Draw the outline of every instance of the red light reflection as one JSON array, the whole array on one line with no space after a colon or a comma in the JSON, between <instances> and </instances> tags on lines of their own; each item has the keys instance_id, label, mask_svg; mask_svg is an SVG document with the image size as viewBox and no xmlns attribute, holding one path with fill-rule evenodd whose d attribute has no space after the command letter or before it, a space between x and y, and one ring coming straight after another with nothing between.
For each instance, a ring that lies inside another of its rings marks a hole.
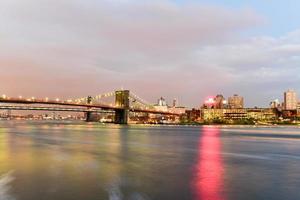
<instances>
[{"instance_id":1,"label":"red light reflection","mask_svg":"<svg viewBox=\"0 0 300 200\"><path fill-rule=\"evenodd\" d=\"M223 183L223 164L222 159L220 155L221 148L220 143L220 130L216 127L203 127L203 134L200 138L198 149L199 153L197 162L195 168L195 172L193 184L193 189L195 193L195 199L200 200L223 200L226 198L222 195Z\"/></svg>"}]
</instances>

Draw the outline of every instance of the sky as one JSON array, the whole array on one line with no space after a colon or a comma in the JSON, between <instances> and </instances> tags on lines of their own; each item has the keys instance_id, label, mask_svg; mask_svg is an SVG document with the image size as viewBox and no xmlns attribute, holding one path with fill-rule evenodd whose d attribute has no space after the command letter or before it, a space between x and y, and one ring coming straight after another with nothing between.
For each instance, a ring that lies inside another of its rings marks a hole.
<instances>
[{"instance_id":1,"label":"sky","mask_svg":"<svg viewBox=\"0 0 300 200\"><path fill-rule=\"evenodd\" d=\"M149 102L154 102L163 95L170 104L173 98L177 98L180 104L190 107L199 107L207 97L222 94L226 97L236 94L244 96L247 107L257 106L267 107L269 102L277 98L282 99L284 91L291 88L300 94L300 11L300 0L244 0L203 0L193 1L171 0L28 0L0 0L0 94L11 96L45 97L66 99L104 93L122 88L130 90Z\"/></svg>"}]
</instances>

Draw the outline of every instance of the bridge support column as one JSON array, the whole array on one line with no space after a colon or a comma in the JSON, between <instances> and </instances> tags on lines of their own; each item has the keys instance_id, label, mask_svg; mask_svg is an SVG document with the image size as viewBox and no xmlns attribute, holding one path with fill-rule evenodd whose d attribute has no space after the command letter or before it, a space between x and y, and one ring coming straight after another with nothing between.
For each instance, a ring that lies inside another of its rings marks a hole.
<instances>
[{"instance_id":1,"label":"bridge support column","mask_svg":"<svg viewBox=\"0 0 300 200\"><path fill-rule=\"evenodd\" d=\"M126 124L128 123L129 109L129 90L122 90L120 91L116 91L115 94L115 105L119 108L115 110L115 123L118 124Z\"/></svg>"},{"instance_id":2,"label":"bridge support column","mask_svg":"<svg viewBox=\"0 0 300 200\"><path fill-rule=\"evenodd\" d=\"M99 118L96 113L92 112L93 111L87 111L86 114L86 122L95 122L99 121ZM85 99L87 100L87 104L91 104L92 100L92 98L93 97L89 96ZM89 110L89 108L87 109Z\"/></svg>"},{"instance_id":3,"label":"bridge support column","mask_svg":"<svg viewBox=\"0 0 300 200\"><path fill-rule=\"evenodd\" d=\"M92 122L92 113L93 112L90 111L86 112L86 122Z\"/></svg>"},{"instance_id":4,"label":"bridge support column","mask_svg":"<svg viewBox=\"0 0 300 200\"><path fill-rule=\"evenodd\" d=\"M86 122L99 122L100 120L100 115L98 113L90 111L87 111L85 116L86 118Z\"/></svg>"},{"instance_id":5,"label":"bridge support column","mask_svg":"<svg viewBox=\"0 0 300 200\"><path fill-rule=\"evenodd\" d=\"M128 112L130 112L126 109L122 109L120 110L116 110L115 113L115 123L118 124L127 124L128 122Z\"/></svg>"}]
</instances>

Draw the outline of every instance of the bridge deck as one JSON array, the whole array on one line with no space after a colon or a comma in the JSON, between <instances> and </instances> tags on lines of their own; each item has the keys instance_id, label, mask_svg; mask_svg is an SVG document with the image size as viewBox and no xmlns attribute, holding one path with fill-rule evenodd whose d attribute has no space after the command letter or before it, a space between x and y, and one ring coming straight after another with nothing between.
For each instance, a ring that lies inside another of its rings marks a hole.
<instances>
[{"instance_id":1,"label":"bridge deck","mask_svg":"<svg viewBox=\"0 0 300 200\"><path fill-rule=\"evenodd\" d=\"M63 101L49 101L37 99L35 100L30 100L18 99L14 98L6 99L0 98L0 103L21 104L31 104L48 105L67 106L76 107L80 107L84 109L67 108L53 107L44 107L44 109L40 109L43 107L35 107L27 106L19 107L3 107L3 105L0 109L21 110L45 110L62 111L81 112L89 112L87 111L95 112L99 112L105 110L111 110L115 111L120 110L124 110L124 108L110 105L102 104L92 104L74 103ZM129 108L130 113L131 112L135 112L146 113L154 114L171 115L178 116L181 114L176 113L166 112L154 110L146 109L141 109ZM97 109L101 109L102 110L97 110ZM88 108L90 109L85 109Z\"/></svg>"}]
</instances>

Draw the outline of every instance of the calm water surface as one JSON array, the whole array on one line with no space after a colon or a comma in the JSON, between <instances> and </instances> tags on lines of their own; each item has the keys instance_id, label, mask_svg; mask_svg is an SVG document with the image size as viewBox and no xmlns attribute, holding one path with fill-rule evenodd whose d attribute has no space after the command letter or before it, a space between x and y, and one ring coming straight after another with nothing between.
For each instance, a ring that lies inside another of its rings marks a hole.
<instances>
[{"instance_id":1,"label":"calm water surface","mask_svg":"<svg viewBox=\"0 0 300 200\"><path fill-rule=\"evenodd\" d=\"M129 126L74 123L0 121L0 200L106 200L145 200L156 199L187 200L191 199L200 200L270 200L285 200L300 199L300 128L294 127L224 127L212 126L194 127L172 126Z\"/></svg>"}]
</instances>

